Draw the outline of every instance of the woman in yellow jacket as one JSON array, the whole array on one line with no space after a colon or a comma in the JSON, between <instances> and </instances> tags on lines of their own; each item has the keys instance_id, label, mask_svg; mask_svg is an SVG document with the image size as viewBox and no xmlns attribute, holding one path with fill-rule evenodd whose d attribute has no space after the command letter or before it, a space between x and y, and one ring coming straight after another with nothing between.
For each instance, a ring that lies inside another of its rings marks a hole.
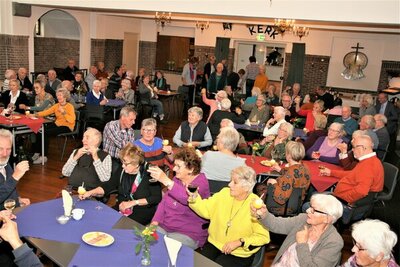
<instances>
[{"instance_id":1,"label":"woman in yellow jacket","mask_svg":"<svg viewBox=\"0 0 400 267\"><path fill-rule=\"evenodd\" d=\"M53 123L48 123L45 125L44 148L44 161L47 162L47 157L49 145L49 137L52 136L73 131L75 126L75 119L76 121L75 111L73 105L67 102L70 98L70 94L68 90L64 88L57 89L56 95L58 102L49 108L43 111L36 113L36 116L41 117L45 117L54 114L56 118ZM42 164L42 157L40 156L41 148L41 134L38 134L36 143L35 148L35 153L32 158L34 164Z\"/></svg>"},{"instance_id":2,"label":"woman in yellow jacket","mask_svg":"<svg viewBox=\"0 0 400 267\"><path fill-rule=\"evenodd\" d=\"M229 184L229 188L224 188L219 192L207 199L202 199L198 194L189 192L189 205L199 216L210 220L208 241L204 246L201 251L203 255L223 266L251 266L255 254L262 246L270 241L268 230L261 225L251 214L250 207L257 196L251 192L255 184L255 179L256 175L254 170L247 166L242 166L234 169L231 174L231 180Z\"/></svg>"}]
</instances>

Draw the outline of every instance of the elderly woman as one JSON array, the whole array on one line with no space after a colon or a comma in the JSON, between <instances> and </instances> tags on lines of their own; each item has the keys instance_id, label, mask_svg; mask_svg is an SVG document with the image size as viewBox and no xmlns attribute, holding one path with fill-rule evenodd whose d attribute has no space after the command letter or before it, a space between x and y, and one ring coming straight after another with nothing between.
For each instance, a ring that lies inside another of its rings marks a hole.
<instances>
[{"instance_id":1,"label":"elderly woman","mask_svg":"<svg viewBox=\"0 0 400 267\"><path fill-rule=\"evenodd\" d=\"M256 175L254 170L247 166L241 166L232 170L229 188L225 188L208 199L204 199L196 193L193 194L189 192L191 200L189 206L200 216L211 221L208 230L208 241L202 249L200 253L219 264L226 267L235 266L251 266L256 252L265 244L269 242L269 232L256 220L252 216L249 208L256 197L252 192L255 182Z\"/></svg>"},{"instance_id":2,"label":"elderly woman","mask_svg":"<svg viewBox=\"0 0 400 267\"><path fill-rule=\"evenodd\" d=\"M281 104L280 103L279 97L276 93L276 86L274 84L270 84L267 89L267 92L266 103L273 106L277 106Z\"/></svg>"},{"instance_id":3,"label":"elderly woman","mask_svg":"<svg viewBox=\"0 0 400 267\"><path fill-rule=\"evenodd\" d=\"M236 156L234 152L238 145L240 136L237 130L233 128L229 127L225 127L221 129L216 141L216 144L218 151L208 151L203 155L202 160L202 171L206 176L208 180L224 181L229 182L231 172L234 168L245 165L245 159Z\"/></svg>"},{"instance_id":4,"label":"elderly woman","mask_svg":"<svg viewBox=\"0 0 400 267\"><path fill-rule=\"evenodd\" d=\"M190 144L196 148L206 148L212 145L212 139L210 131L206 124L202 121L203 113L202 109L198 107L193 107L188 110L188 120L181 123L173 138L173 142L180 147L186 147Z\"/></svg>"},{"instance_id":5,"label":"elderly woman","mask_svg":"<svg viewBox=\"0 0 400 267\"><path fill-rule=\"evenodd\" d=\"M272 169L279 172L280 176L275 179L268 179L267 184L268 186L272 187L273 196L272 197L273 201L278 204L268 208L270 212L276 215L283 215L286 203L289 199L292 193L293 189L298 188L302 189L301 200L304 201L310 182L311 177L308 169L302 162L302 160L305 156L305 151L304 147L301 143L290 141L286 144L285 153L288 166L282 169L278 164L272 166ZM291 212L289 209L287 212Z\"/></svg>"},{"instance_id":6,"label":"elderly woman","mask_svg":"<svg viewBox=\"0 0 400 267\"><path fill-rule=\"evenodd\" d=\"M194 149L184 148L174 155L174 166L173 170L176 176L171 180L160 168L153 168L149 169L151 176L156 179L167 188L167 191L158 207L156 212L152 220L152 224L158 226L158 230L192 248L195 249L203 246L207 238L207 230L205 226L207 220L200 217L189 208L187 191L189 185L198 187L198 192L202 198L208 198L210 194L208 183L205 175L200 172L201 164L201 160Z\"/></svg>"},{"instance_id":7,"label":"elderly woman","mask_svg":"<svg viewBox=\"0 0 400 267\"><path fill-rule=\"evenodd\" d=\"M353 247L351 251L355 253L340 267L372 266L377 266L397 267L400 266L396 263L391 251L397 242L397 236L395 232L391 231L389 226L387 223L377 220L366 219L366 220L360 221L352 225L352 231Z\"/></svg>"},{"instance_id":8,"label":"elderly woman","mask_svg":"<svg viewBox=\"0 0 400 267\"><path fill-rule=\"evenodd\" d=\"M376 111L372 95L368 94L362 94L360 98L360 103L359 114L358 118L360 119L365 115L372 115L372 116L376 114Z\"/></svg>"},{"instance_id":9,"label":"elderly woman","mask_svg":"<svg viewBox=\"0 0 400 267\"><path fill-rule=\"evenodd\" d=\"M67 102L70 97L68 90L63 88L57 90L56 94L58 102L49 108L43 111L36 113L36 116L41 117L45 117L54 114L56 118L54 122L45 124L44 149L44 162L47 162L47 157L49 145L49 137L52 136L73 131L74 130L76 117L74 108L71 104ZM32 158L34 164L42 164L42 156L39 156L39 152L41 152L41 136L38 136L35 148L35 153Z\"/></svg>"},{"instance_id":10,"label":"elderly woman","mask_svg":"<svg viewBox=\"0 0 400 267\"><path fill-rule=\"evenodd\" d=\"M283 107L279 106L274 108L273 117L267 121L266 125L263 131L263 136L268 137L266 136L273 135L277 135L280 124L281 124L287 121L285 119L286 114L286 110Z\"/></svg>"},{"instance_id":11,"label":"elderly woman","mask_svg":"<svg viewBox=\"0 0 400 267\"><path fill-rule=\"evenodd\" d=\"M296 97L295 101L296 105L296 111L298 115L307 117L306 118L306 122L305 127L306 128L308 132L314 130L314 127L315 117L317 114L321 114L324 109L324 104L323 100L317 100L314 102L312 110L300 108L300 103L301 99Z\"/></svg>"},{"instance_id":12,"label":"elderly woman","mask_svg":"<svg viewBox=\"0 0 400 267\"><path fill-rule=\"evenodd\" d=\"M261 91L260 88L256 87L253 87L251 91L251 96L246 98L246 100L240 99L241 107L244 111L246 111L250 112L255 105L256 101L258 96L261 95Z\"/></svg>"},{"instance_id":13,"label":"elderly woman","mask_svg":"<svg viewBox=\"0 0 400 267\"><path fill-rule=\"evenodd\" d=\"M153 116L159 116L160 120L164 120L164 115L163 104L156 98L158 98L157 93L157 88L153 88L149 83L150 81L150 77L149 75L145 75L143 79L143 82L139 84L140 101L143 103L149 104L154 107L155 110Z\"/></svg>"},{"instance_id":14,"label":"elderly woman","mask_svg":"<svg viewBox=\"0 0 400 267\"><path fill-rule=\"evenodd\" d=\"M157 121L152 118L147 118L142 121L141 128L141 138L133 142L136 145L141 148L144 153L145 160L150 163L155 164L161 167L164 166L164 158L171 162L173 161L172 152L172 147L167 145L163 145L163 140L157 137L155 137L157 132Z\"/></svg>"},{"instance_id":15,"label":"elderly woman","mask_svg":"<svg viewBox=\"0 0 400 267\"><path fill-rule=\"evenodd\" d=\"M23 93L20 89L20 84L18 80L16 79L11 79L9 82L9 91L6 91L1 94L1 102L4 104L5 108L10 107L12 104L15 108L15 111L21 113L25 112L24 111L23 107L28 104L28 99L25 93Z\"/></svg>"},{"instance_id":16,"label":"elderly woman","mask_svg":"<svg viewBox=\"0 0 400 267\"><path fill-rule=\"evenodd\" d=\"M226 98L228 98L226 91L224 91L222 90L217 92L215 96L215 99L216 100L207 98L207 92L205 88L203 88L201 92L202 96L202 101L210 107L209 118L208 116L207 122L208 124L208 122L215 110L220 110L221 108L221 101Z\"/></svg>"},{"instance_id":17,"label":"elderly woman","mask_svg":"<svg viewBox=\"0 0 400 267\"><path fill-rule=\"evenodd\" d=\"M264 204L260 209L256 209L251 205L252 214L260 220L262 224L268 228L270 232L287 235L274 260L272 266L276 267L281 266L325 266L323 267L336 266L340 262L343 245L343 239L333 225L342 215L343 209L341 202L331 195L323 194L314 194L311 198L311 205L306 212L294 217L286 218L280 217L276 217L267 211L267 208Z\"/></svg>"},{"instance_id":18,"label":"elderly woman","mask_svg":"<svg viewBox=\"0 0 400 267\"><path fill-rule=\"evenodd\" d=\"M251 111L248 120L251 123L263 124L267 122L269 120L269 116L270 110L269 105L266 105L266 100L265 95L262 94L257 97L256 103L252 110Z\"/></svg>"},{"instance_id":19,"label":"elderly woman","mask_svg":"<svg viewBox=\"0 0 400 267\"><path fill-rule=\"evenodd\" d=\"M119 184L115 184L115 181L111 180L102 184L98 187L85 193L81 198L83 199L92 196L96 196L97 197L109 194L112 191L118 188L118 195L117 202L114 208L134 220L144 225L149 224L156 211L157 207L162 198L161 193L161 187L159 183L152 183L149 181L150 177L148 171L148 167L141 149L129 142L120 152L119 156L122 163L122 170L119 181Z\"/></svg>"},{"instance_id":20,"label":"elderly woman","mask_svg":"<svg viewBox=\"0 0 400 267\"><path fill-rule=\"evenodd\" d=\"M92 89L86 96L86 104L89 105L100 106L98 105L104 106L107 102L107 97L106 99L101 91L102 82L98 80L94 80L93 83Z\"/></svg>"},{"instance_id":21,"label":"elderly woman","mask_svg":"<svg viewBox=\"0 0 400 267\"><path fill-rule=\"evenodd\" d=\"M245 121L245 117L242 112L242 111L238 106L235 111L236 112L231 112L230 109L231 105L231 101L229 99L225 98L226 99L221 100L221 108L220 110L216 110L212 115L208 123L208 126L210 130L213 139L214 141L216 137L219 133L220 129L220 122L225 118L229 119L235 123L239 124L243 124Z\"/></svg>"},{"instance_id":22,"label":"elderly woman","mask_svg":"<svg viewBox=\"0 0 400 267\"><path fill-rule=\"evenodd\" d=\"M102 141L102 134L96 129L92 128L88 128L83 135L82 144L84 145L80 148L74 150L65 164L62 169L62 175L69 177L68 183L74 187L78 187L84 183L86 189L93 189L100 185L100 183L110 180L112 163L110 155L99 148Z\"/></svg>"},{"instance_id":23,"label":"elderly woman","mask_svg":"<svg viewBox=\"0 0 400 267\"><path fill-rule=\"evenodd\" d=\"M128 104L134 105L135 103L135 94L134 90L131 89L131 81L127 79L125 79L121 81L121 87L117 93L116 94L116 99L119 99L123 100Z\"/></svg>"},{"instance_id":24,"label":"elderly woman","mask_svg":"<svg viewBox=\"0 0 400 267\"><path fill-rule=\"evenodd\" d=\"M316 116L315 114L314 126L314 130L306 133L307 138L305 139L307 140L300 139L302 138L297 136L296 141L302 142L304 146L306 151L312 146L319 137L322 137L327 136L327 132L326 128L327 122L327 118L325 115L321 114L317 114Z\"/></svg>"},{"instance_id":25,"label":"elderly woman","mask_svg":"<svg viewBox=\"0 0 400 267\"><path fill-rule=\"evenodd\" d=\"M22 104L20 104L20 108L23 109L30 111L42 111L49 108L53 105L54 105L55 101L53 97L50 93L45 92L45 88L43 83L41 81L37 80L36 79L33 86L36 94L35 99L35 106L30 106L32 107Z\"/></svg>"},{"instance_id":26,"label":"elderly woman","mask_svg":"<svg viewBox=\"0 0 400 267\"><path fill-rule=\"evenodd\" d=\"M291 124L287 122L282 122L279 126L277 135L270 135L265 138L260 142L261 148L257 154L268 158L272 158L276 160L280 160L285 161L286 159L285 153L285 149L287 142L291 140L293 135L294 128Z\"/></svg>"},{"instance_id":27,"label":"elderly woman","mask_svg":"<svg viewBox=\"0 0 400 267\"><path fill-rule=\"evenodd\" d=\"M340 143L344 142L342 138L345 134L344 129L344 125L339 123L334 122L330 126L328 130L328 134L326 137L322 136L318 138L315 142L307 151L307 157L310 159L314 159L338 165L339 163L339 154L340 150L336 148Z\"/></svg>"},{"instance_id":28,"label":"elderly woman","mask_svg":"<svg viewBox=\"0 0 400 267\"><path fill-rule=\"evenodd\" d=\"M9 89L9 84L10 80L17 79L17 75L15 71L11 69L7 69L4 75L5 79L2 86L2 92L8 91Z\"/></svg>"}]
</instances>

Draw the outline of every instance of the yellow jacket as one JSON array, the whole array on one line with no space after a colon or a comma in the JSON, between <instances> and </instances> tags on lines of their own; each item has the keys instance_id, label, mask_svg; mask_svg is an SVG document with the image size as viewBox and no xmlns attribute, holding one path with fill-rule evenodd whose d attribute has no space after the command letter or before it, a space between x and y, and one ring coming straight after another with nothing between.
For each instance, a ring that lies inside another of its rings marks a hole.
<instances>
[{"instance_id":1,"label":"yellow jacket","mask_svg":"<svg viewBox=\"0 0 400 267\"><path fill-rule=\"evenodd\" d=\"M42 117L48 116L52 114L55 114L56 118L55 123L57 126L65 126L69 128L72 132L74 130L76 118L74 108L72 104L68 103L67 102L65 106L63 106L65 110L65 114L63 114L58 110L60 105L61 104L57 103L45 110L37 113L37 116Z\"/></svg>"},{"instance_id":2,"label":"yellow jacket","mask_svg":"<svg viewBox=\"0 0 400 267\"><path fill-rule=\"evenodd\" d=\"M259 246L269 243L270 239L268 230L256 219L251 216L250 208L251 202L258 197L254 194L250 194L244 202L235 200L230 194L230 188L225 188L208 199L203 199L198 195L194 202L189 204L190 208L196 212L199 216L210 220L210 225L208 230L209 234L208 241L216 247L221 250L225 243L237 240L243 238L245 242L244 246L236 248L231 254L238 257L248 257L255 253L259 250ZM231 218L231 225L226 233L227 223ZM250 245L258 247L249 251Z\"/></svg>"}]
</instances>

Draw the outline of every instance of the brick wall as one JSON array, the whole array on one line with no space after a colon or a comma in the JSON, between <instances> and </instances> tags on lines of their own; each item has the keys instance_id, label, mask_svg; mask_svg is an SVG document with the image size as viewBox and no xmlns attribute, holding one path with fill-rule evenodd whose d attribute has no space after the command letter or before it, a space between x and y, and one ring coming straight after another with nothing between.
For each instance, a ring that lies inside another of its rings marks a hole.
<instances>
[{"instance_id":1,"label":"brick wall","mask_svg":"<svg viewBox=\"0 0 400 267\"><path fill-rule=\"evenodd\" d=\"M47 71L52 68L65 68L67 65L69 59L74 59L78 68L79 68L79 62L80 40L75 40L58 38L36 37L34 39L34 60L35 64L34 68L36 72Z\"/></svg>"},{"instance_id":2,"label":"brick wall","mask_svg":"<svg viewBox=\"0 0 400 267\"><path fill-rule=\"evenodd\" d=\"M327 81L327 77L330 57L326 56L314 55L306 55L305 58L303 78L303 83L302 81L301 88L302 94L307 94L310 92L314 92L315 88L320 85L325 86ZM285 57L284 78L283 89L289 84L286 84L286 80L288 76L288 71L291 61L291 54L286 53Z\"/></svg>"},{"instance_id":3,"label":"brick wall","mask_svg":"<svg viewBox=\"0 0 400 267\"><path fill-rule=\"evenodd\" d=\"M110 72L114 71L115 66L122 64L123 44L123 40L105 39L91 39L91 65L96 65L98 61L103 61L106 69Z\"/></svg>"},{"instance_id":4,"label":"brick wall","mask_svg":"<svg viewBox=\"0 0 400 267\"><path fill-rule=\"evenodd\" d=\"M200 70L203 70L205 64L209 62L208 57L215 55L215 47L205 46L195 46L195 51L194 55L199 58L199 61L198 66ZM227 60L228 69L228 73L230 73L233 69L235 50L234 48L230 48Z\"/></svg>"},{"instance_id":5,"label":"brick wall","mask_svg":"<svg viewBox=\"0 0 400 267\"><path fill-rule=\"evenodd\" d=\"M0 78L3 82L4 78L4 74L7 69L11 69L18 70L19 67L24 67L29 69L28 44L28 36L20 36L6 35L0 34Z\"/></svg>"},{"instance_id":6,"label":"brick wall","mask_svg":"<svg viewBox=\"0 0 400 267\"><path fill-rule=\"evenodd\" d=\"M382 61L382 64L380 76L378 87L378 90L382 90L387 88L388 87L388 83L389 73L390 72L394 73L391 75L395 74L399 75L400 71L400 62L398 61Z\"/></svg>"},{"instance_id":7,"label":"brick wall","mask_svg":"<svg viewBox=\"0 0 400 267\"><path fill-rule=\"evenodd\" d=\"M155 69L156 57L156 52L157 44L156 42L140 41L139 44L139 62L138 66L139 68L143 67L146 68L148 74L149 73Z\"/></svg>"},{"instance_id":8,"label":"brick wall","mask_svg":"<svg viewBox=\"0 0 400 267\"><path fill-rule=\"evenodd\" d=\"M104 62L106 60L104 59L105 53L105 39L91 39L91 65L93 65L97 64L98 61L100 61ZM106 68L111 70L110 66L106 65Z\"/></svg>"}]
</instances>

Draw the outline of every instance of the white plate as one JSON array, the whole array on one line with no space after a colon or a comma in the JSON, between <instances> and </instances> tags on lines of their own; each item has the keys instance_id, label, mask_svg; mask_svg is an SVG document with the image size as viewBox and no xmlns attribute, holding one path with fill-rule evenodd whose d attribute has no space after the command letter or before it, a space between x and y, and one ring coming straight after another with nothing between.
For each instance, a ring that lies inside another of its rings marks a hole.
<instances>
[{"instance_id":1,"label":"white plate","mask_svg":"<svg viewBox=\"0 0 400 267\"><path fill-rule=\"evenodd\" d=\"M85 233L82 237L82 239L86 244L97 247L105 247L110 245L114 243L114 238L110 235L106 233L102 232L87 232L89 233Z\"/></svg>"}]
</instances>

